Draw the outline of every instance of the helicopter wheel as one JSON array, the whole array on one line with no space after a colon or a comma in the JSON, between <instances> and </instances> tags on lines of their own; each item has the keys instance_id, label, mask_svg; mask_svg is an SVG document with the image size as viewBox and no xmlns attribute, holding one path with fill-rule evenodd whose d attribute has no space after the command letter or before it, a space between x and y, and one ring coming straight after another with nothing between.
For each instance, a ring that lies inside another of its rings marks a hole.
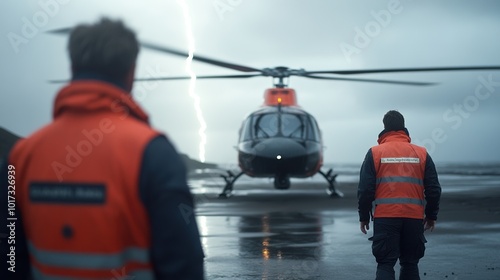
<instances>
[{"instance_id":1,"label":"helicopter wheel","mask_svg":"<svg viewBox=\"0 0 500 280\"><path fill-rule=\"evenodd\" d=\"M289 189L291 185L289 176L280 174L281 175L276 175L274 181L274 186L276 189L280 189L284 190L285 189Z\"/></svg>"}]
</instances>

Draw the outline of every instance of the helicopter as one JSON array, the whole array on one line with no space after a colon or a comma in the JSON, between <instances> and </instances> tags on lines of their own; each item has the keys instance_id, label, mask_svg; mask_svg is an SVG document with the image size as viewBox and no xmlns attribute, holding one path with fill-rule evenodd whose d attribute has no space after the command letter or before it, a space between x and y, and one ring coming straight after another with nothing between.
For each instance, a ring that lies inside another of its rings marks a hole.
<instances>
[{"instance_id":1,"label":"helicopter","mask_svg":"<svg viewBox=\"0 0 500 280\"><path fill-rule=\"evenodd\" d=\"M499 66L444 67L354 70L333 70L307 71L303 69L293 69L283 66L260 69L238 64L231 63L199 55L194 55L192 60L247 73L238 75L223 75L197 76L197 79L237 79L259 77L272 77L275 86L264 91L264 103L260 108L250 113L244 120L239 130L237 150L238 154L238 164L241 170L237 175L230 171L221 176L225 181L225 186L218 197L225 198L231 195L236 181L244 174L251 177L274 178L274 189L289 189L291 185L290 178L307 178L319 174L327 181L327 194L331 197L343 197L343 193L337 189L338 185L336 178L338 174L333 173L333 169L328 169L325 173L321 168L323 164L323 141L320 128L314 117L297 104L297 95L295 90L288 87L287 82L292 75L304 78L392 84L412 86L431 86L437 83L356 78L345 77L348 75L382 73L474 70L500 70ZM187 57L189 53L150 43L140 43L144 48L182 57ZM153 78L137 79L136 81L191 79L189 77L157 77Z\"/></svg>"},{"instance_id":2,"label":"helicopter","mask_svg":"<svg viewBox=\"0 0 500 280\"><path fill-rule=\"evenodd\" d=\"M261 69L228 62L195 54L191 60L246 73L233 75L200 75L196 79L243 79L257 77L269 77L273 79L274 87L266 89L264 93L264 102L261 107L249 114L244 120L239 130L237 150L238 154L238 164L241 170L237 175L229 170L224 174L219 175L225 180L225 185L219 197L224 199L232 195L234 184L242 175L259 178L274 178L274 188L284 190L289 189L291 185L290 178L307 178L319 174L328 182L326 190L329 197L343 197L343 193L337 189L338 185L335 174L331 168L326 171L320 170L323 166L323 143L322 134L316 119L309 113L298 105L296 91L288 86L287 81L293 76L312 79L378 83L412 86L431 86L437 83L373 79L346 77L350 75L384 73L480 70L500 70L500 66L433 67L427 68L406 68L351 70L331 70L309 71L302 69L293 69L283 66ZM148 42L140 42L141 47L147 49L185 58L189 56L187 52ZM165 77L136 78L135 81L151 81L190 80L191 76L171 76ZM68 35L73 28L63 28L49 31L49 33ZM65 81L51 81L60 83Z\"/></svg>"}]
</instances>

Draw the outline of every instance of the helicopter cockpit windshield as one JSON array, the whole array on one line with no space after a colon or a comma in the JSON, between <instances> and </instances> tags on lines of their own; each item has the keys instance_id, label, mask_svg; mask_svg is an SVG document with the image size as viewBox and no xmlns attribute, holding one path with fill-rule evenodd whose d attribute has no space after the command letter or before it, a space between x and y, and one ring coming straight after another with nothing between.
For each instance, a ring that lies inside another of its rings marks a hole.
<instances>
[{"instance_id":1,"label":"helicopter cockpit windshield","mask_svg":"<svg viewBox=\"0 0 500 280\"><path fill-rule=\"evenodd\" d=\"M267 113L250 116L243 125L242 138L243 141L268 138L273 137L281 137L305 140L319 141L319 130L314 120L311 119L308 115L302 114L280 113Z\"/></svg>"}]
</instances>

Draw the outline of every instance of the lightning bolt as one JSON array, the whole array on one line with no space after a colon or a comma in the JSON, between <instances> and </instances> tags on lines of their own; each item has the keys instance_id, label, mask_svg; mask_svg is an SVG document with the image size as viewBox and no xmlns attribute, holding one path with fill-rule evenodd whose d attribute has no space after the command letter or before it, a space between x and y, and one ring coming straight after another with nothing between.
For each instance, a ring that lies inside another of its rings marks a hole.
<instances>
[{"instance_id":1,"label":"lightning bolt","mask_svg":"<svg viewBox=\"0 0 500 280\"><path fill-rule=\"evenodd\" d=\"M199 147L199 158L201 162L205 162L205 148L207 140L206 139L206 123L202 111L200 104L200 97L196 94L195 90L196 80L196 75L192 68L192 62L194 54L195 47L194 38L192 30L191 19L189 8L185 0L177 0L177 3L181 6L183 13L186 30L186 38L187 36L189 54L186 60L186 71L190 77L189 92L189 96L193 99L194 103L194 108L196 112L197 119L200 125L198 132L200 138Z\"/></svg>"}]
</instances>

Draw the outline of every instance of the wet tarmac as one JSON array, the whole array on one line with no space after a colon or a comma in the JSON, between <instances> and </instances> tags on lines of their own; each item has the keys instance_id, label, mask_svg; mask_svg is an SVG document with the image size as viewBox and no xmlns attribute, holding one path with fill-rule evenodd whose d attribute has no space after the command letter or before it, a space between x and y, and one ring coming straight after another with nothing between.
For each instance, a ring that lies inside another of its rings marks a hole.
<instances>
[{"instance_id":1,"label":"wet tarmac","mask_svg":"<svg viewBox=\"0 0 500 280\"><path fill-rule=\"evenodd\" d=\"M292 181L292 187L288 190L274 190L271 180L243 178L235 184L233 196L227 199L219 199L217 195L223 187L221 178L213 177L191 180L190 184L196 200L198 223L206 256L205 267L207 279L288 279L374 279L376 264L371 252L371 242L367 240L372 231L367 236L359 232L356 193L357 184L351 178L339 176L340 188L346 197L333 199L326 195L326 184L319 178ZM500 279L500 193L500 176L460 177L441 178L443 195L438 223L435 231L426 233L427 243L426 255L420 262L421 279L450 279L461 280L470 279L495 280Z\"/></svg>"}]
</instances>

